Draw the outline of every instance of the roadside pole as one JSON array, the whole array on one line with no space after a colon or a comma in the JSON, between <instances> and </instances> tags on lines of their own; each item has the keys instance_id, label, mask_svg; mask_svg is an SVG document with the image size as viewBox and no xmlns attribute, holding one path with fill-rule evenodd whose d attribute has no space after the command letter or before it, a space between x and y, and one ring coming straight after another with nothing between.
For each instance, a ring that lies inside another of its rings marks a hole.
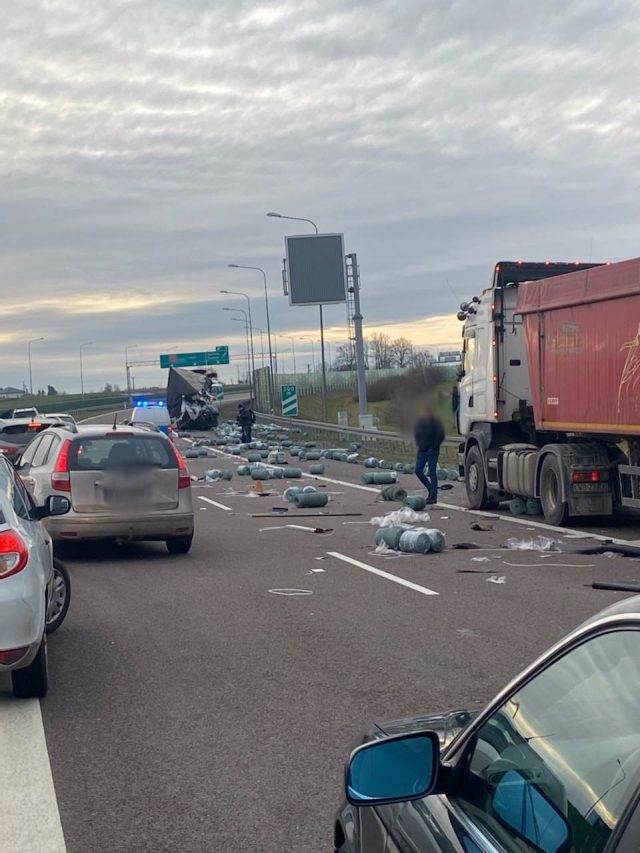
<instances>
[{"instance_id":1,"label":"roadside pole","mask_svg":"<svg viewBox=\"0 0 640 853\"><path fill-rule=\"evenodd\" d=\"M355 342L358 399L359 403L359 425L361 429L371 428L370 418L368 414L364 348L363 327L363 318L360 305L360 284L357 254L352 252L345 257L350 261L353 292L353 303L354 311L353 318Z\"/></svg>"}]
</instances>

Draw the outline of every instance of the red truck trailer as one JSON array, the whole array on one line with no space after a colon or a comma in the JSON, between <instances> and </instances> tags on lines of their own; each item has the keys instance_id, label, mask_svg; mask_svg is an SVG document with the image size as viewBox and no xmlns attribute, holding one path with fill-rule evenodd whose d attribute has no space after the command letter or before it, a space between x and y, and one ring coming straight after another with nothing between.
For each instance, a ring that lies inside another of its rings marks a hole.
<instances>
[{"instance_id":1,"label":"red truck trailer","mask_svg":"<svg viewBox=\"0 0 640 853\"><path fill-rule=\"evenodd\" d=\"M534 280L523 280L518 261L499 264L491 287L460 309L464 325L463 375L460 384L460 428L465 440L459 449L469 502L474 507L491 507L499 500L518 497L540 505L547 520L558 525L570 516L611 514L618 505L640 508L640 258L613 264L586 265L554 264L527 264Z\"/></svg>"}]
</instances>

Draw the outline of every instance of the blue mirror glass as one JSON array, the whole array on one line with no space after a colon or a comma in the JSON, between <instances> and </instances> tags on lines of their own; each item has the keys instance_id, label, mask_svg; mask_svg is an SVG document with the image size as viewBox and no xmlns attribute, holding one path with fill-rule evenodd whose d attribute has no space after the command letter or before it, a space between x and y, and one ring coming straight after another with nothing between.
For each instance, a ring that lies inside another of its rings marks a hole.
<instances>
[{"instance_id":1,"label":"blue mirror glass","mask_svg":"<svg viewBox=\"0 0 640 853\"><path fill-rule=\"evenodd\" d=\"M501 778L494 791L492 799L492 808L495 815L519 836L532 844L545 853L563 853L570 849L571 833L569 823L557 806L519 772L515 770L508 770Z\"/></svg>"},{"instance_id":2,"label":"blue mirror glass","mask_svg":"<svg viewBox=\"0 0 640 853\"><path fill-rule=\"evenodd\" d=\"M435 781L439 751L437 735L433 733L407 735L373 742L358 749L352 756L347 769L347 797L353 805L373 805L379 803L408 800L422 797L430 793Z\"/></svg>"}]
</instances>

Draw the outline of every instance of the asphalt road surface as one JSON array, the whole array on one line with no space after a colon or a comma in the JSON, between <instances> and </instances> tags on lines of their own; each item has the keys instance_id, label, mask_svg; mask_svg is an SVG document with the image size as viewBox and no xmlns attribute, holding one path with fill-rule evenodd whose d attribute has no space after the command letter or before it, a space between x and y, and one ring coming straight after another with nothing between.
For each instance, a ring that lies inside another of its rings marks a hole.
<instances>
[{"instance_id":1,"label":"asphalt road surface","mask_svg":"<svg viewBox=\"0 0 640 853\"><path fill-rule=\"evenodd\" d=\"M306 478L329 494L328 512L359 514L308 519L281 498L288 481L269 481L270 496L256 497L252 481L234 474L233 482L194 482L197 533L189 556L170 556L162 544L84 546L66 558L73 582L73 600L67 621L49 643L51 690L40 706L46 740L28 753L34 769L15 768L16 809L27 809L33 778L44 792L38 832L42 845L19 849L84 853L155 851L239 851L332 851L333 818L340 799L344 761L351 746L374 721L448 708L479 706L551 642L620 595L590 589L593 580L633 580L639 563L617 556L544 555L502 548L509 537L546 535L566 540L564 533L537 526L541 519L519 521L464 512L464 486L457 482L430 514L433 525L445 531L448 544L471 541L479 549L418 556L385 556L374 553L372 518L398 506L378 502L376 491L361 486L362 467L327 460L324 478ZM0 747L25 727L6 686L0 702ZM196 477L214 465L234 468L241 461L210 450L211 459L187 460ZM587 532L636 539L638 530L623 517L613 529L594 522ZM256 518L251 515L284 506L289 510L279 518ZM400 474L400 483L419 494L414 477ZM492 530L470 530L478 522ZM506 578L503 583L487 582L493 576ZM299 529L318 526L327 532Z\"/></svg>"}]
</instances>

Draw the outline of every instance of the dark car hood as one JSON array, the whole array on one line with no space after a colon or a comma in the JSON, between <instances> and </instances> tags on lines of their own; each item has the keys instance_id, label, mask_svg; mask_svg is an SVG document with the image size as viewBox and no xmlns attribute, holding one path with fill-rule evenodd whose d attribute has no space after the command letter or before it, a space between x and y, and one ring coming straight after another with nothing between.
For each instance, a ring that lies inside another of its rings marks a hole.
<instances>
[{"instance_id":1,"label":"dark car hood","mask_svg":"<svg viewBox=\"0 0 640 853\"><path fill-rule=\"evenodd\" d=\"M452 710L447 712L430 714L380 723L375 724L375 728L366 740L378 739L387 736L405 734L417 731L426 730L436 731L439 737L441 749L445 749L458 733L472 721L478 714L480 710Z\"/></svg>"}]
</instances>

